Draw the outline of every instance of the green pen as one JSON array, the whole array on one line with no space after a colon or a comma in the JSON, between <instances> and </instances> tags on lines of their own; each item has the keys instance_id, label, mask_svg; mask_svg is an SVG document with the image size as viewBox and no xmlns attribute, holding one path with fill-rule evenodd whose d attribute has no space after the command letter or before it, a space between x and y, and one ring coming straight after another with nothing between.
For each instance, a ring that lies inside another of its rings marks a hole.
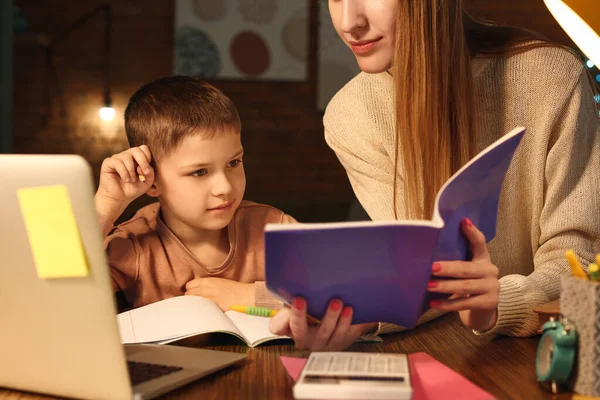
<instances>
[{"instance_id":1,"label":"green pen","mask_svg":"<svg viewBox=\"0 0 600 400\"><path fill-rule=\"evenodd\" d=\"M277 314L278 310L272 310L268 308L261 307L245 306L233 305L229 308L232 310L250 315L265 317L272 317Z\"/></svg>"}]
</instances>

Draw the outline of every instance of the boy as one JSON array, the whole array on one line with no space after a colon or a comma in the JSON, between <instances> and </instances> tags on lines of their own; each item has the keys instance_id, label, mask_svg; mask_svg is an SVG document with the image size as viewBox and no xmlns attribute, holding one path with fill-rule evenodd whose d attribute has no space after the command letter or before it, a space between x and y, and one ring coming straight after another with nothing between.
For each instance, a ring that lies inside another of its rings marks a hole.
<instances>
[{"instance_id":1,"label":"boy","mask_svg":"<svg viewBox=\"0 0 600 400\"><path fill-rule=\"evenodd\" d=\"M95 196L95 204L107 248L108 259L115 288L123 292L131 305L137 307L178 295L197 295L212 299L224 312L233 304L270 307L277 307L282 304L267 292L264 283L264 243L263 230L266 223L293 223L293 218L274 208L242 200L246 183L242 160L241 125L237 111L229 98L209 84L192 77L174 76L160 79L143 86L132 96L125 112L125 129L131 148L104 160L101 169L99 187ZM130 202L145 193L158 198L158 202L140 209L132 219L114 228L113 224Z\"/></svg>"}]
</instances>

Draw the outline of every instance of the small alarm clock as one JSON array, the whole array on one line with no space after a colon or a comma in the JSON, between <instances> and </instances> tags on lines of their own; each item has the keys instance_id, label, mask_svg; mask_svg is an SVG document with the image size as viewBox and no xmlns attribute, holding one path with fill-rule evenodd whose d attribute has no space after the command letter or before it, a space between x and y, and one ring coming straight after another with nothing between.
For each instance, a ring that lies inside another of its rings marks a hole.
<instances>
[{"instance_id":1,"label":"small alarm clock","mask_svg":"<svg viewBox=\"0 0 600 400\"><path fill-rule=\"evenodd\" d=\"M543 333L538 346L536 360L536 372L538 381L551 384L552 393L558 393L558 385L564 385L569 378L573 370L575 359L577 340L577 334L574 327L567 319L563 318L556 319L552 316L549 321L544 324L542 330Z\"/></svg>"}]
</instances>

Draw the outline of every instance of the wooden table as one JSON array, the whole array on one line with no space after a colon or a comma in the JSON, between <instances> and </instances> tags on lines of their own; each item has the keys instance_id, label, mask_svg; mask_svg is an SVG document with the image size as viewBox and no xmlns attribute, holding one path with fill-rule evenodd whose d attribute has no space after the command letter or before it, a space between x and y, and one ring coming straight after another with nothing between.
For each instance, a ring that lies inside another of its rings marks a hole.
<instances>
[{"instance_id":1,"label":"wooden table","mask_svg":"<svg viewBox=\"0 0 600 400\"><path fill-rule=\"evenodd\" d=\"M571 394L563 394L554 397L540 388L535 377L535 355L539 338L514 338L484 339L474 335L460 323L457 316L453 314L438 319L408 332L386 335L383 343L372 343L354 344L351 351L410 353L424 351L486 390L499 399L571 399ZM251 349L230 338L218 336L218 345L204 346L205 348L238 352L247 352L248 357L243 364L222 371L175 391L163 398L172 399L291 399L293 382L286 372L279 359L280 355L300 357L306 357L308 352L296 350L291 342L282 342L264 345ZM40 399L45 397L12 391L0 391L0 398L17 399Z\"/></svg>"}]
</instances>

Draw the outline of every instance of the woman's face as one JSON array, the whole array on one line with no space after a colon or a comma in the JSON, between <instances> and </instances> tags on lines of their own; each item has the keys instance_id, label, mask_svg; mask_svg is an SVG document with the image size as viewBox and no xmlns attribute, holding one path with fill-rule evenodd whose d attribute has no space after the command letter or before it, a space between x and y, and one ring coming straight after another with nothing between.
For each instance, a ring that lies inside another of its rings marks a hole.
<instances>
[{"instance_id":1,"label":"woman's face","mask_svg":"<svg viewBox=\"0 0 600 400\"><path fill-rule=\"evenodd\" d=\"M398 0L329 0L329 9L333 24L340 37L353 52L362 71L369 73L380 73L390 68L394 50L395 38L395 24L397 17Z\"/></svg>"}]
</instances>

